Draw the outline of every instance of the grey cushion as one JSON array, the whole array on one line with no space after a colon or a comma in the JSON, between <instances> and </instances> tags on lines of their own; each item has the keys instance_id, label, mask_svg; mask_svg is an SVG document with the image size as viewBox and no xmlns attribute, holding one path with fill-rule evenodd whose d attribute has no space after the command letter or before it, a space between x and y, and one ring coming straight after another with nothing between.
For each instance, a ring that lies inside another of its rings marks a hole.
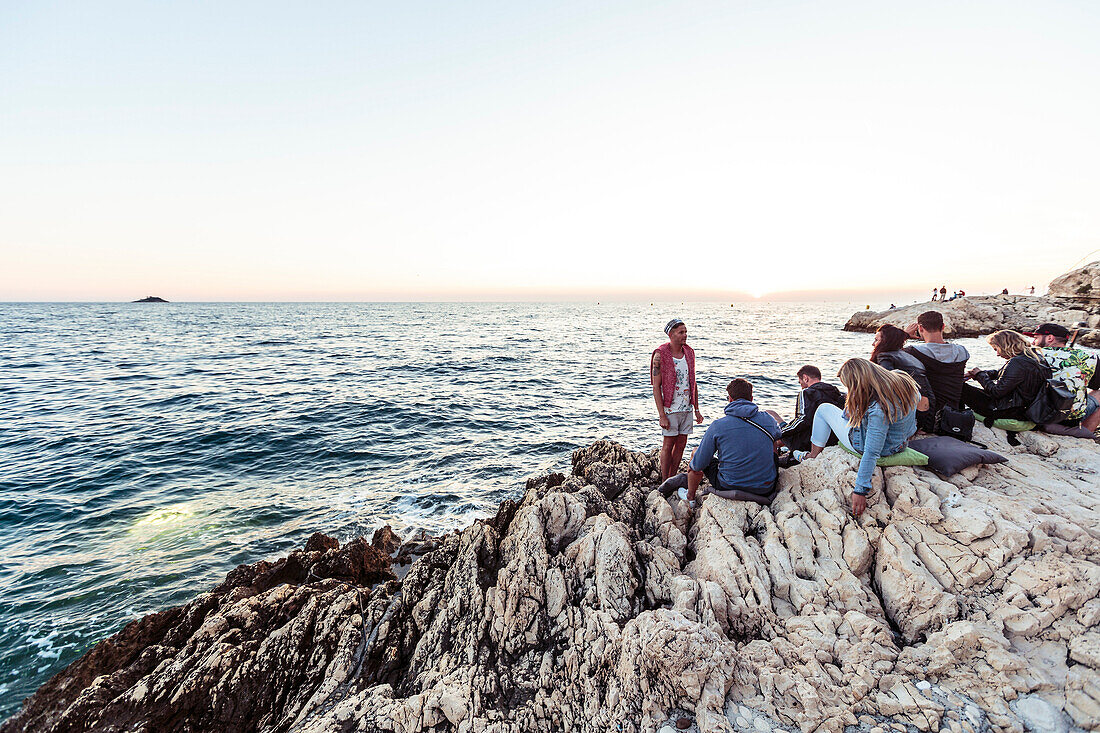
<instances>
[{"instance_id":1,"label":"grey cushion","mask_svg":"<svg viewBox=\"0 0 1100 733\"><path fill-rule=\"evenodd\" d=\"M769 505L778 493L778 482L776 486L769 494L763 495L737 490L709 490L708 493L730 500L755 502L764 505Z\"/></svg>"},{"instance_id":2,"label":"grey cushion","mask_svg":"<svg viewBox=\"0 0 1100 733\"><path fill-rule=\"evenodd\" d=\"M1007 462L1007 458L997 453L949 436L935 436L909 442L910 447L928 456L928 468L943 476L952 476L967 467L980 464L990 464Z\"/></svg>"}]
</instances>

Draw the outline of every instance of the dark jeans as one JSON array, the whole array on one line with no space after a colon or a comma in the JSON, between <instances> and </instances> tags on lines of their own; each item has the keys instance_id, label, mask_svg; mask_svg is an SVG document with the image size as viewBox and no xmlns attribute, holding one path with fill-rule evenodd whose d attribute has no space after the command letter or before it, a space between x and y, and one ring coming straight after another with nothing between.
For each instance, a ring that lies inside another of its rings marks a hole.
<instances>
[{"instance_id":1,"label":"dark jeans","mask_svg":"<svg viewBox=\"0 0 1100 733\"><path fill-rule=\"evenodd\" d=\"M720 480L719 476L717 460L712 460L710 464L704 468L703 472L714 490L729 491L737 491L764 496L769 495L774 491L775 485L763 488L735 487L731 487Z\"/></svg>"},{"instance_id":2,"label":"dark jeans","mask_svg":"<svg viewBox=\"0 0 1100 733\"><path fill-rule=\"evenodd\" d=\"M963 404L986 418L997 419L1006 419L1027 420L1025 413L1026 407L1019 407L1002 410L995 410L990 407L994 398L980 388L970 384L963 384L961 400Z\"/></svg>"},{"instance_id":3,"label":"dark jeans","mask_svg":"<svg viewBox=\"0 0 1100 733\"><path fill-rule=\"evenodd\" d=\"M718 470L718 460L712 460L710 464L702 470L713 489L724 491L740 491L763 496L767 496L774 490L774 486L759 489L742 487L732 487L720 481ZM671 495L681 488L687 489L688 481L686 472L674 475L663 482L659 488L666 497Z\"/></svg>"}]
</instances>

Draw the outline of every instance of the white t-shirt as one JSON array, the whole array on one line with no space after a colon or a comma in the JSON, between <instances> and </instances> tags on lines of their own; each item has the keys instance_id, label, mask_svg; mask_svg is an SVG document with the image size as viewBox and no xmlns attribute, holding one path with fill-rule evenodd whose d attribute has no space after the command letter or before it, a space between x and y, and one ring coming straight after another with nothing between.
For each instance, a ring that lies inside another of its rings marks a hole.
<instances>
[{"instance_id":1,"label":"white t-shirt","mask_svg":"<svg viewBox=\"0 0 1100 733\"><path fill-rule=\"evenodd\" d=\"M676 382L671 405L666 409L666 413L685 412L692 410L690 382L686 356L681 358L673 358L676 374Z\"/></svg>"}]
</instances>

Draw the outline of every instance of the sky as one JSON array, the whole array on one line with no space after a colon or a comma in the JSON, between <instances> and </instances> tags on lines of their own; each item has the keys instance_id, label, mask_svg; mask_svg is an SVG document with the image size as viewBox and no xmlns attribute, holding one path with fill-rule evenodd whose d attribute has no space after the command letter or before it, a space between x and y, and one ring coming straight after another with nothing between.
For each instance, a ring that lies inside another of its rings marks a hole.
<instances>
[{"instance_id":1,"label":"sky","mask_svg":"<svg viewBox=\"0 0 1100 733\"><path fill-rule=\"evenodd\" d=\"M736 2L315 2L10 2L0 4L0 301L117 301L154 294L173 300L721 300L748 297L916 296L942 284L974 293L1037 287L1100 253L1100 3L1091 2Z\"/></svg>"}]
</instances>

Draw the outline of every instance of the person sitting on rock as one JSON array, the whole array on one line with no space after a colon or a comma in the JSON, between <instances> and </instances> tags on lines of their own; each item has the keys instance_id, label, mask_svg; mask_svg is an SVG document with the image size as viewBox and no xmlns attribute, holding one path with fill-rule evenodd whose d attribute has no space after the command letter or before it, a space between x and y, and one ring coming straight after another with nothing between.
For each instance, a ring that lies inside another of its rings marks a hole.
<instances>
[{"instance_id":1,"label":"person sitting on rock","mask_svg":"<svg viewBox=\"0 0 1100 733\"><path fill-rule=\"evenodd\" d=\"M931 409L934 399L934 393L927 377L925 367L919 359L903 350L909 335L902 329L890 324L884 324L877 329L870 358L871 362L890 370L900 370L910 375L917 384L921 394L917 407L917 424L919 428L929 433L933 432L935 414Z\"/></svg>"},{"instance_id":2,"label":"person sitting on rock","mask_svg":"<svg viewBox=\"0 0 1100 733\"><path fill-rule=\"evenodd\" d=\"M919 315L916 322L905 329L910 337L920 337L924 342L905 348L905 352L915 357L924 365L927 378L933 394L931 413L934 421L944 407L959 408L969 353L963 346L946 342L943 337L944 325L942 314L936 311L928 311Z\"/></svg>"},{"instance_id":3,"label":"person sitting on rock","mask_svg":"<svg viewBox=\"0 0 1100 733\"><path fill-rule=\"evenodd\" d=\"M833 404L840 407L844 407L844 395L838 388L831 384L822 381L820 369L812 365L805 365L796 372L800 389L796 401L795 417L789 423L784 422L776 412L767 411L781 427L780 441L791 450L809 451L810 447L810 434L816 409L822 404Z\"/></svg>"},{"instance_id":4,"label":"person sitting on rock","mask_svg":"<svg viewBox=\"0 0 1100 733\"><path fill-rule=\"evenodd\" d=\"M872 487L872 477L879 458L892 455L906 449L909 438L916 432L916 406L920 396L916 382L905 372L887 370L865 359L854 358L846 361L839 370L838 377L848 391L845 410L829 404L819 406L814 420L811 438L813 448L808 455L795 455L800 460L815 459L827 444L830 435L835 434L847 449L861 455L851 502L852 514L858 518L866 508L866 494Z\"/></svg>"},{"instance_id":5,"label":"person sitting on rock","mask_svg":"<svg viewBox=\"0 0 1100 733\"><path fill-rule=\"evenodd\" d=\"M775 492L778 476L775 448L781 430L774 419L752 402L752 385L746 379L736 378L727 385L728 402L724 416L714 421L707 429L697 449L693 452L686 477L687 496L688 502L694 502L700 484L704 476L709 480L712 490L720 495L724 492L751 494L760 497L768 497ZM683 482L674 477L665 483L669 486Z\"/></svg>"},{"instance_id":6,"label":"person sitting on rock","mask_svg":"<svg viewBox=\"0 0 1100 733\"><path fill-rule=\"evenodd\" d=\"M1022 334L1009 330L1000 330L988 337L988 342L998 356L1007 361L999 371L972 369L966 373L966 378L976 380L981 388L968 384L963 384L962 403L988 419L1005 419L1026 420L1026 411L1039 393L1050 373L1041 355Z\"/></svg>"},{"instance_id":7,"label":"person sitting on rock","mask_svg":"<svg viewBox=\"0 0 1100 733\"><path fill-rule=\"evenodd\" d=\"M1095 432L1100 423L1100 391L1088 391L1097 368L1096 357L1081 349L1069 346L1067 342L1070 334L1067 328L1054 323L1043 323L1035 331L1025 334L1033 337L1033 345L1041 348L1041 355L1052 370L1053 377L1060 380L1075 393L1075 400L1068 419L1062 424L1079 425L1090 432Z\"/></svg>"},{"instance_id":8,"label":"person sitting on rock","mask_svg":"<svg viewBox=\"0 0 1100 733\"><path fill-rule=\"evenodd\" d=\"M667 478L678 471L689 435L693 432L692 407L696 423L701 423L704 418L699 408L695 371L695 357L693 349L687 345L687 327L681 319L674 318L664 327L670 341L655 349L651 355L651 384L663 438L660 456L660 467L662 478Z\"/></svg>"}]
</instances>

